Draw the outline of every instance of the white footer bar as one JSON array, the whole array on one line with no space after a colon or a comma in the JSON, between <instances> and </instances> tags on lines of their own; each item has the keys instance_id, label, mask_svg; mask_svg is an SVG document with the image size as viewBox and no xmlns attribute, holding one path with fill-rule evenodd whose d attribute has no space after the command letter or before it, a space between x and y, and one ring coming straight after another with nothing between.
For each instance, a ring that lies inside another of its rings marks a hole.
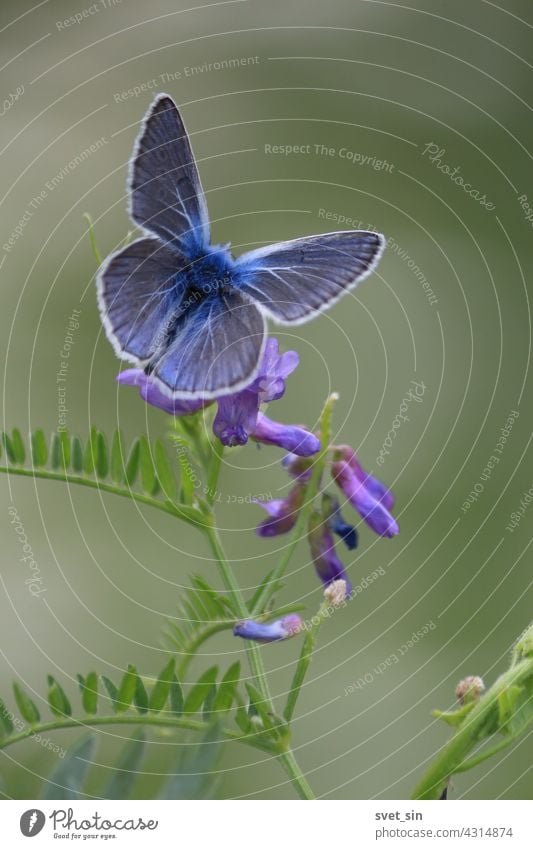
<instances>
[{"instance_id":1,"label":"white footer bar","mask_svg":"<svg viewBox=\"0 0 533 849\"><path fill-rule=\"evenodd\" d=\"M452 844L460 849L472 847L511 847L515 849L531 849L533 845L533 803L526 801L464 801L424 802L351 800L306 802L290 801L9 801L0 802L2 846L11 847L25 846L44 847L68 844L132 847L191 847L195 849L234 849L239 845L251 849L274 849L285 846L360 849L368 847L408 847L414 849L446 847Z\"/></svg>"}]
</instances>

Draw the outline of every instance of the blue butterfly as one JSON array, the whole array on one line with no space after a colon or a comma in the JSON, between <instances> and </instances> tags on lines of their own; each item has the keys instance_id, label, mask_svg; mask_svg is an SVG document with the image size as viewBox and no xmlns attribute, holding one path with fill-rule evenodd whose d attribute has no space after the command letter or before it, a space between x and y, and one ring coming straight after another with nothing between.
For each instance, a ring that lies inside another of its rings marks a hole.
<instances>
[{"instance_id":1,"label":"blue butterfly","mask_svg":"<svg viewBox=\"0 0 533 849\"><path fill-rule=\"evenodd\" d=\"M167 94L157 95L146 115L130 163L129 181L130 217L146 234L112 255L104 263L97 279L98 302L105 331L118 356L143 368L167 396L174 398L213 398L236 392L255 379L266 339L266 318L288 326L308 321L330 306L373 271L382 253L385 241L381 234L364 231L344 231L305 237L264 247L234 258L227 245L211 245L207 207L189 138L176 105Z\"/></svg>"}]
</instances>

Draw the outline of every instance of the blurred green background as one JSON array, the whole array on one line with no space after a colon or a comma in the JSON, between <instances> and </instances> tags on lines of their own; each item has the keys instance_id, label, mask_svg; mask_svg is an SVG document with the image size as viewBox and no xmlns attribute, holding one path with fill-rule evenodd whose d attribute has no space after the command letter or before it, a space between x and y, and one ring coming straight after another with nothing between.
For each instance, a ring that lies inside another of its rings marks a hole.
<instances>
[{"instance_id":1,"label":"blurred green background","mask_svg":"<svg viewBox=\"0 0 533 849\"><path fill-rule=\"evenodd\" d=\"M118 421L128 438L148 428L151 438L166 431L165 415L144 405L131 388L119 391L114 379L119 364L102 332L95 303L94 268L83 212L91 212L101 252L110 252L129 230L124 195L127 163L138 126L154 91L167 91L181 105L199 164L217 242L230 241L237 252L268 242L334 229L339 215L354 220L347 226L376 227L393 240L374 276L329 312L307 326L275 330L283 345L299 351L301 362L274 417L313 425L328 391L341 393L335 416L336 440L353 443L363 463L394 488L401 533L394 541L377 539L363 526L358 550L345 558L354 585L381 566L384 573L324 627L294 726L296 754L319 796L331 798L405 798L449 733L429 713L453 705L455 683L466 674L481 674L490 684L507 665L510 646L531 618L531 516L527 511L514 532L505 529L531 484L530 317L527 277L532 256L532 229L519 198L531 190L531 4L427 0L416 7L378 0L227 2L199 5L168 0L138 1L10 3L0 9L3 108L1 225L3 405L5 427L55 429L58 420L56 375L71 310L82 310L68 365L67 427L85 436L92 423L111 433ZM191 572L199 571L219 586L215 566L194 530L122 500L53 483L3 477L2 592L0 690L10 706L10 682L17 675L40 701L48 671L65 682L74 696L76 672L93 668L116 677L129 661L151 674L166 661L160 635ZM286 540L258 540L253 531L260 509L226 503L230 496L287 491L279 450L250 447L226 455L219 522L241 584L251 589L274 563ZM243 747L227 746L218 770L220 797L293 798L293 792L276 762ZM531 741L454 780L453 798L531 798ZM7 797L33 798L58 757L29 741L7 750L1 768ZM294 556L282 601L303 600L311 615L320 603L321 592L304 544ZM7 510L14 503L41 569L46 593L33 599L24 582L27 576ZM298 639L262 650L280 707L300 646ZM176 748L159 740L150 746L138 795L156 796L164 769L172 769ZM382 466L376 459L413 379L425 385L422 403L412 403ZM396 653L411 634L431 622L436 626L383 674L346 696L345 689ZM227 636L207 644L191 672L191 680L210 662L230 663L243 648ZM96 795L127 729L104 732L90 791ZM469 510L460 509L481 476L512 410L519 413L498 462ZM485 199L484 207L423 152L428 145ZM268 145L304 145L310 152L287 155L269 153ZM21 236L6 250L7 239L25 215ZM77 736L67 732L53 738L64 747ZM96 144L75 168L68 163ZM64 22L82 12L81 23Z\"/></svg>"}]
</instances>

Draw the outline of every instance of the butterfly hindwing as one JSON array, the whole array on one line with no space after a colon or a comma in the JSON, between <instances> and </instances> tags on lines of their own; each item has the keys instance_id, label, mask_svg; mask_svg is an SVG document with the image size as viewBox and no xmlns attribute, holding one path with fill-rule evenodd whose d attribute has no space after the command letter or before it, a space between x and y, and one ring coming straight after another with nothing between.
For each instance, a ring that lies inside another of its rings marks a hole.
<instances>
[{"instance_id":1,"label":"butterfly hindwing","mask_svg":"<svg viewBox=\"0 0 533 849\"><path fill-rule=\"evenodd\" d=\"M161 94L156 97L147 113L137 140L130 166L130 214L138 225L167 241L177 243L181 249L193 255L209 245L210 237L208 213L199 175L185 126L174 102L169 96Z\"/></svg>"},{"instance_id":2,"label":"butterfly hindwing","mask_svg":"<svg viewBox=\"0 0 533 849\"><path fill-rule=\"evenodd\" d=\"M121 358L137 363L148 360L158 348L169 315L179 302L186 287L182 281L187 265L187 259L157 239L141 238L131 243L107 259L98 277L97 286L99 305L107 335Z\"/></svg>"},{"instance_id":3,"label":"butterfly hindwing","mask_svg":"<svg viewBox=\"0 0 533 849\"><path fill-rule=\"evenodd\" d=\"M265 339L265 319L255 304L235 289L229 288L211 295L193 309L186 312L176 326L174 340L158 361L154 362L151 374L159 383L162 390L172 396L182 397L201 396L208 398L236 391L253 379L258 366Z\"/></svg>"},{"instance_id":4,"label":"butterfly hindwing","mask_svg":"<svg viewBox=\"0 0 533 849\"><path fill-rule=\"evenodd\" d=\"M240 290L255 300L270 317L282 324L298 324L311 319L324 309L334 304L344 293L358 284L375 268L384 247L384 237L380 234L368 231L342 231L301 238L268 246L242 255L236 262L236 284Z\"/></svg>"}]
</instances>

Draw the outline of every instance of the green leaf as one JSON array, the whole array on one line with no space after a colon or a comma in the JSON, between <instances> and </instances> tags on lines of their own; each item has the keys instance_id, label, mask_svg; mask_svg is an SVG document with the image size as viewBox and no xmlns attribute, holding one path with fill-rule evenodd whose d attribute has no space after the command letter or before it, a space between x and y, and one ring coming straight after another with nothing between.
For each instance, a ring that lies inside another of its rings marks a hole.
<instances>
[{"instance_id":1,"label":"green leaf","mask_svg":"<svg viewBox=\"0 0 533 849\"><path fill-rule=\"evenodd\" d=\"M48 452L46 439L42 429L38 429L32 433L31 437L32 459L33 465L36 467L42 467L46 465L48 457Z\"/></svg>"},{"instance_id":2,"label":"green leaf","mask_svg":"<svg viewBox=\"0 0 533 849\"><path fill-rule=\"evenodd\" d=\"M91 249L98 266L102 265L102 258L100 252L98 248L93 224L92 219L88 212L83 214L88 223L88 232Z\"/></svg>"},{"instance_id":3,"label":"green leaf","mask_svg":"<svg viewBox=\"0 0 533 849\"><path fill-rule=\"evenodd\" d=\"M14 729L13 722L11 718L11 712L7 708L4 702L0 699L0 737L10 736Z\"/></svg>"},{"instance_id":4,"label":"green leaf","mask_svg":"<svg viewBox=\"0 0 533 849\"><path fill-rule=\"evenodd\" d=\"M255 711L262 721L265 728L268 729L272 729L274 725L274 718L271 714L268 705L261 694L254 685L249 682L244 683L250 699L250 705L252 709L252 713Z\"/></svg>"},{"instance_id":5,"label":"green leaf","mask_svg":"<svg viewBox=\"0 0 533 849\"><path fill-rule=\"evenodd\" d=\"M96 430L93 426L89 439L87 441L84 452L83 467L84 473L87 475L93 475L95 468L96 444Z\"/></svg>"},{"instance_id":6,"label":"green leaf","mask_svg":"<svg viewBox=\"0 0 533 849\"><path fill-rule=\"evenodd\" d=\"M83 472L84 464L83 449L81 441L77 436L72 437L71 450L71 462L74 473L80 474Z\"/></svg>"},{"instance_id":7,"label":"green leaf","mask_svg":"<svg viewBox=\"0 0 533 849\"><path fill-rule=\"evenodd\" d=\"M98 676L96 672L90 672L85 679L83 683L82 694L82 704L85 712L91 715L96 713L98 700ZM115 697L114 702L116 698L116 692Z\"/></svg>"},{"instance_id":8,"label":"green leaf","mask_svg":"<svg viewBox=\"0 0 533 849\"><path fill-rule=\"evenodd\" d=\"M286 721L290 722L293 716L299 694L309 667L314 649L316 634L312 628L306 635L302 647L298 662L296 666L283 715Z\"/></svg>"},{"instance_id":9,"label":"green leaf","mask_svg":"<svg viewBox=\"0 0 533 849\"><path fill-rule=\"evenodd\" d=\"M160 798L167 799L209 799L213 797L216 788L217 778L217 767L222 751L222 742L220 729L216 723L206 733L196 746L189 745L178 747L178 755L172 774L161 789Z\"/></svg>"},{"instance_id":10,"label":"green leaf","mask_svg":"<svg viewBox=\"0 0 533 849\"><path fill-rule=\"evenodd\" d=\"M134 700L135 705L139 713L146 714L149 708L149 700L147 692L143 682L140 676L137 677Z\"/></svg>"},{"instance_id":11,"label":"green leaf","mask_svg":"<svg viewBox=\"0 0 533 849\"><path fill-rule=\"evenodd\" d=\"M114 433L111 452L111 477L114 482L118 483L122 483L124 479L124 458L123 443L121 434L118 430Z\"/></svg>"},{"instance_id":12,"label":"green leaf","mask_svg":"<svg viewBox=\"0 0 533 849\"><path fill-rule=\"evenodd\" d=\"M517 736L522 733L533 720L533 687L519 686L513 685L505 689L500 695L498 704L500 725L513 736Z\"/></svg>"},{"instance_id":13,"label":"green leaf","mask_svg":"<svg viewBox=\"0 0 533 849\"><path fill-rule=\"evenodd\" d=\"M134 483L138 474L140 459L140 442L137 438L134 442L131 448L126 467L126 482L131 487Z\"/></svg>"},{"instance_id":14,"label":"green leaf","mask_svg":"<svg viewBox=\"0 0 533 849\"><path fill-rule=\"evenodd\" d=\"M56 716L70 716L72 713L71 705L63 689L59 684L52 676L48 676L49 687L48 696L48 702L52 713Z\"/></svg>"},{"instance_id":15,"label":"green leaf","mask_svg":"<svg viewBox=\"0 0 533 849\"><path fill-rule=\"evenodd\" d=\"M16 455L12 443L11 439L7 433L3 432L2 434L1 441L6 453L7 459L12 463L16 463Z\"/></svg>"},{"instance_id":16,"label":"green leaf","mask_svg":"<svg viewBox=\"0 0 533 849\"><path fill-rule=\"evenodd\" d=\"M69 434L65 431L61 431L59 434L61 465L63 468L68 469L70 465L71 451L71 444Z\"/></svg>"},{"instance_id":17,"label":"green leaf","mask_svg":"<svg viewBox=\"0 0 533 849\"><path fill-rule=\"evenodd\" d=\"M128 668L123 677L118 690L116 704L116 710L119 714L125 711L130 707L135 695L138 675L135 667L128 664Z\"/></svg>"},{"instance_id":18,"label":"green leaf","mask_svg":"<svg viewBox=\"0 0 533 849\"><path fill-rule=\"evenodd\" d=\"M51 443L50 458L52 469L66 469L69 467L70 459L70 442L67 432L61 432L59 433L55 432L52 434Z\"/></svg>"},{"instance_id":19,"label":"green leaf","mask_svg":"<svg viewBox=\"0 0 533 849\"><path fill-rule=\"evenodd\" d=\"M216 713L225 713L231 709L233 703L236 690L240 677L240 662L238 661L229 667L221 682L213 704L213 711Z\"/></svg>"},{"instance_id":20,"label":"green leaf","mask_svg":"<svg viewBox=\"0 0 533 849\"><path fill-rule=\"evenodd\" d=\"M214 682L209 689L206 696L203 704L202 715L204 720L208 723L212 721L213 717L213 708L216 697L217 692L217 688Z\"/></svg>"},{"instance_id":21,"label":"green leaf","mask_svg":"<svg viewBox=\"0 0 533 849\"><path fill-rule=\"evenodd\" d=\"M26 693L22 689L16 681L13 685L15 700L22 717L30 724L35 724L39 722L40 718L40 714L36 706Z\"/></svg>"},{"instance_id":22,"label":"green leaf","mask_svg":"<svg viewBox=\"0 0 533 849\"><path fill-rule=\"evenodd\" d=\"M518 664L521 660L533 657L533 622L525 630L517 640L513 648L512 655L512 665Z\"/></svg>"},{"instance_id":23,"label":"green leaf","mask_svg":"<svg viewBox=\"0 0 533 849\"><path fill-rule=\"evenodd\" d=\"M196 575L190 580L194 587L201 602L206 610L212 609L212 605L227 610L232 617L237 615L229 598L215 590L202 575Z\"/></svg>"},{"instance_id":24,"label":"green leaf","mask_svg":"<svg viewBox=\"0 0 533 849\"><path fill-rule=\"evenodd\" d=\"M197 712L203 704L216 680L218 669L215 665L206 670L200 677L198 681L192 688L185 699L184 710L184 714L193 714Z\"/></svg>"},{"instance_id":25,"label":"green leaf","mask_svg":"<svg viewBox=\"0 0 533 849\"><path fill-rule=\"evenodd\" d=\"M172 439L175 445L175 449L181 472L180 482L181 486L181 500L188 505L192 504L194 495L194 484L192 460L191 460L188 442L180 435L174 435Z\"/></svg>"},{"instance_id":26,"label":"green leaf","mask_svg":"<svg viewBox=\"0 0 533 849\"><path fill-rule=\"evenodd\" d=\"M171 500L175 500L177 492L176 481L174 473L170 465L164 444L161 439L157 439L155 443L154 454L157 476L162 489L165 496Z\"/></svg>"},{"instance_id":27,"label":"green leaf","mask_svg":"<svg viewBox=\"0 0 533 849\"><path fill-rule=\"evenodd\" d=\"M257 611L257 605L259 600L262 596L271 579L274 571L272 569L265 577L259 585L251 598L247 603L248 609L254 613L261 613L264 611ZM269 589L272 595L282 589L284 585L280 580L276 585Z\"/></svg>"},{"instance_id":28,"label":"green leaf","mask_svg":"<svg viewBox=\"0 0 533 849\"><path fill-rule=\"evenodd\" d=\"M184 698L182 688L179 680L175 674L171 683L170 692L170 709L173 714L178 717L182 715L184 706Z\"/></svg>"},{"instance_id":29,"label":"green leaf","mask_svg":"<svg viewBox=\"0 0 533 849\"><path fill-rule=\"evenodd\" d=\"M95 737L91 735L80 738L69 750L65 758L61 760L48 781L44 789L43 798L48 800L69 799L81 799L83 783L90 766L96 743Z\"/></svg>"},{"instance_id":30,"label":"green leaf","mask_svg":"<svg viewBox=\"0 0 533 849\"><path fill-rule=\"evenodd\" d=\"M174 513L177 517L194 525L204 527L207 525L205 518L199 509L181 503L177 504L167 499L164 502L169 511Z\"/></svg>"},{"instance_id":31,"label":"green leaf","mask_svg":"<svg viewBox=\"0 0 533 849\"><path fill-rule=\"evenodd\" d=\"M50 480L65 481L113 493L151 506L196 526L205 525L207 521L196 507L180 504L167 498L163 500L156 497L160 490L160 486L150 453L150 448L146 437L142 437L143 451L143 486L148 488L148 494L131 489L139 469L142 444L138 440L132 447L126 469L126 481L103 482L109 473L111 459L113 463L112 473L115 479L124 477L119 461L121 455L120 436L114 436L112 456L108 450L105 435L93 427L84 449L78 437L70 438L66 431L52 434L48 461L50 468L43 472L36 463L44 464L47 459L46 444L42 431L36 431L32 436L32 463L27 466L21 465L25 449L18 444L15 432L16 451L13 445L13 439L4 432L0 437L7 453L7 458L0 470L7 473ZM160 473L167 490L171 489L171 469L163 454L163 448L160 444L156 451Z\"/></svg>"},{"instance_id":32,"label":"green leaf","mask_svg":"<svg viewBox=\"0 0 533 849\"><path fill-rule=\"evenodd\" d=\"M104 434L98 431L96 437L96 447L94 463L97 476L100 478L104 478L108 475L109 469L109 458L106 440Z\"/></svg>"},{"instance_id":33,"label":"green leaf","mask_svg":"<svg viewBox=\"0 0 533 849\"><path fill-rule=\"evenodd\" d=\"M127 744L123 748L118 761L114 768L115 772L106 787L103 793L103 797L107 799L129 799L133 787L137 777L137 773L143 759L145 747L145 735L143 729L138 729Z\"/></svg>"},{"instance_id":34,"label":"green leaf","mask_svg":"<svg viewBox=\"0 0 533 849\"><path fill-rule=\"evenodd\" d=\"M162 670L153 688L149 698L149 710L156 712L161 711L167 700L174 675L175 667L175 660L173 657L165 666Z\"/></svg>"},{"instance_id":35,"label":"green leaf","mask_svg":"<svg viewBox=\"0 0 533 849\"><path fill-rule=\"evenodd\" d=\"M240 707L236 710L235 719L236 723L242 732L246 734L250 733L254 730L247 711L244 707Z\"/></svg>"},{"instance_id":36,"label":"green leaf","mask_svg":"<svg viewBox=\"0 0 533 849\"><path fill-rule=\"evenodd\" d=\"M15 457L15 462L19 464L24 464L26 457L26 453L24 443L21 435L19 430L16 427L12 432L12 444L13 450Z\"/></svg>"},{"instance_id":37,"label":"green leaf","mask_svg":"<svg viewBox=\"0 0 533 849\"><path fill-rule=\"evenodd\" d=\"M475 706L475 702L471 702L454 711L444 711L436 710L432 711L432 716L445 722L452 727L456 727L460 725L465 717L472 711Z\"/></svg>"},{"instance_id":38,"label":"green leaf","mask_svg":"<svg viewBox=\"0 0 533 849\"><path fill-rule=\"evenodd\" d=\"M118 697L118 690L114 683L107 677L102 675L101 679L109 696L112 703L113 712L117 712L116 706L116 702Z\"/></svg>"},{"instance_id":39,"label":"green leaf","mask_svg":"<svg viewBox=\"0 0 533 849\"><path fill-rule=\"evenodd\" d=\"M202 643L211 636L222 631L231 629L235 622L236 616L228 599L223 595L214 590L201 576L195 575L191 577L191 585L185 592L179 602L176 618L168 623L168 642L173 649L177 649L183 657L180 666L181 670L186 666L188 661Z\"/></svg>"},{"instance_id":40,"label":"green leaf","mask_svg":"<svg viewBox=\"0 0 533 849\"><path fill-rule=\"evenodd\" d=\"M152 495L156 493L158 489L158 483L155 472L151 452L151 448L147 439L144 435L140 437L140 462L141 478L143 489L148 493Z\"/></svg>"},{"instance_id":41,"label":"green leaf","mask_svg":"<svg viewBox=\"0 0 533 849\"><path fill-rule=\"evenodd\" d=\"M61 445L60 439L58 433L54 432L52 435L51 440L50 461L52 469L57 470L62 466Z\"/></svg>"}]
</instances>

